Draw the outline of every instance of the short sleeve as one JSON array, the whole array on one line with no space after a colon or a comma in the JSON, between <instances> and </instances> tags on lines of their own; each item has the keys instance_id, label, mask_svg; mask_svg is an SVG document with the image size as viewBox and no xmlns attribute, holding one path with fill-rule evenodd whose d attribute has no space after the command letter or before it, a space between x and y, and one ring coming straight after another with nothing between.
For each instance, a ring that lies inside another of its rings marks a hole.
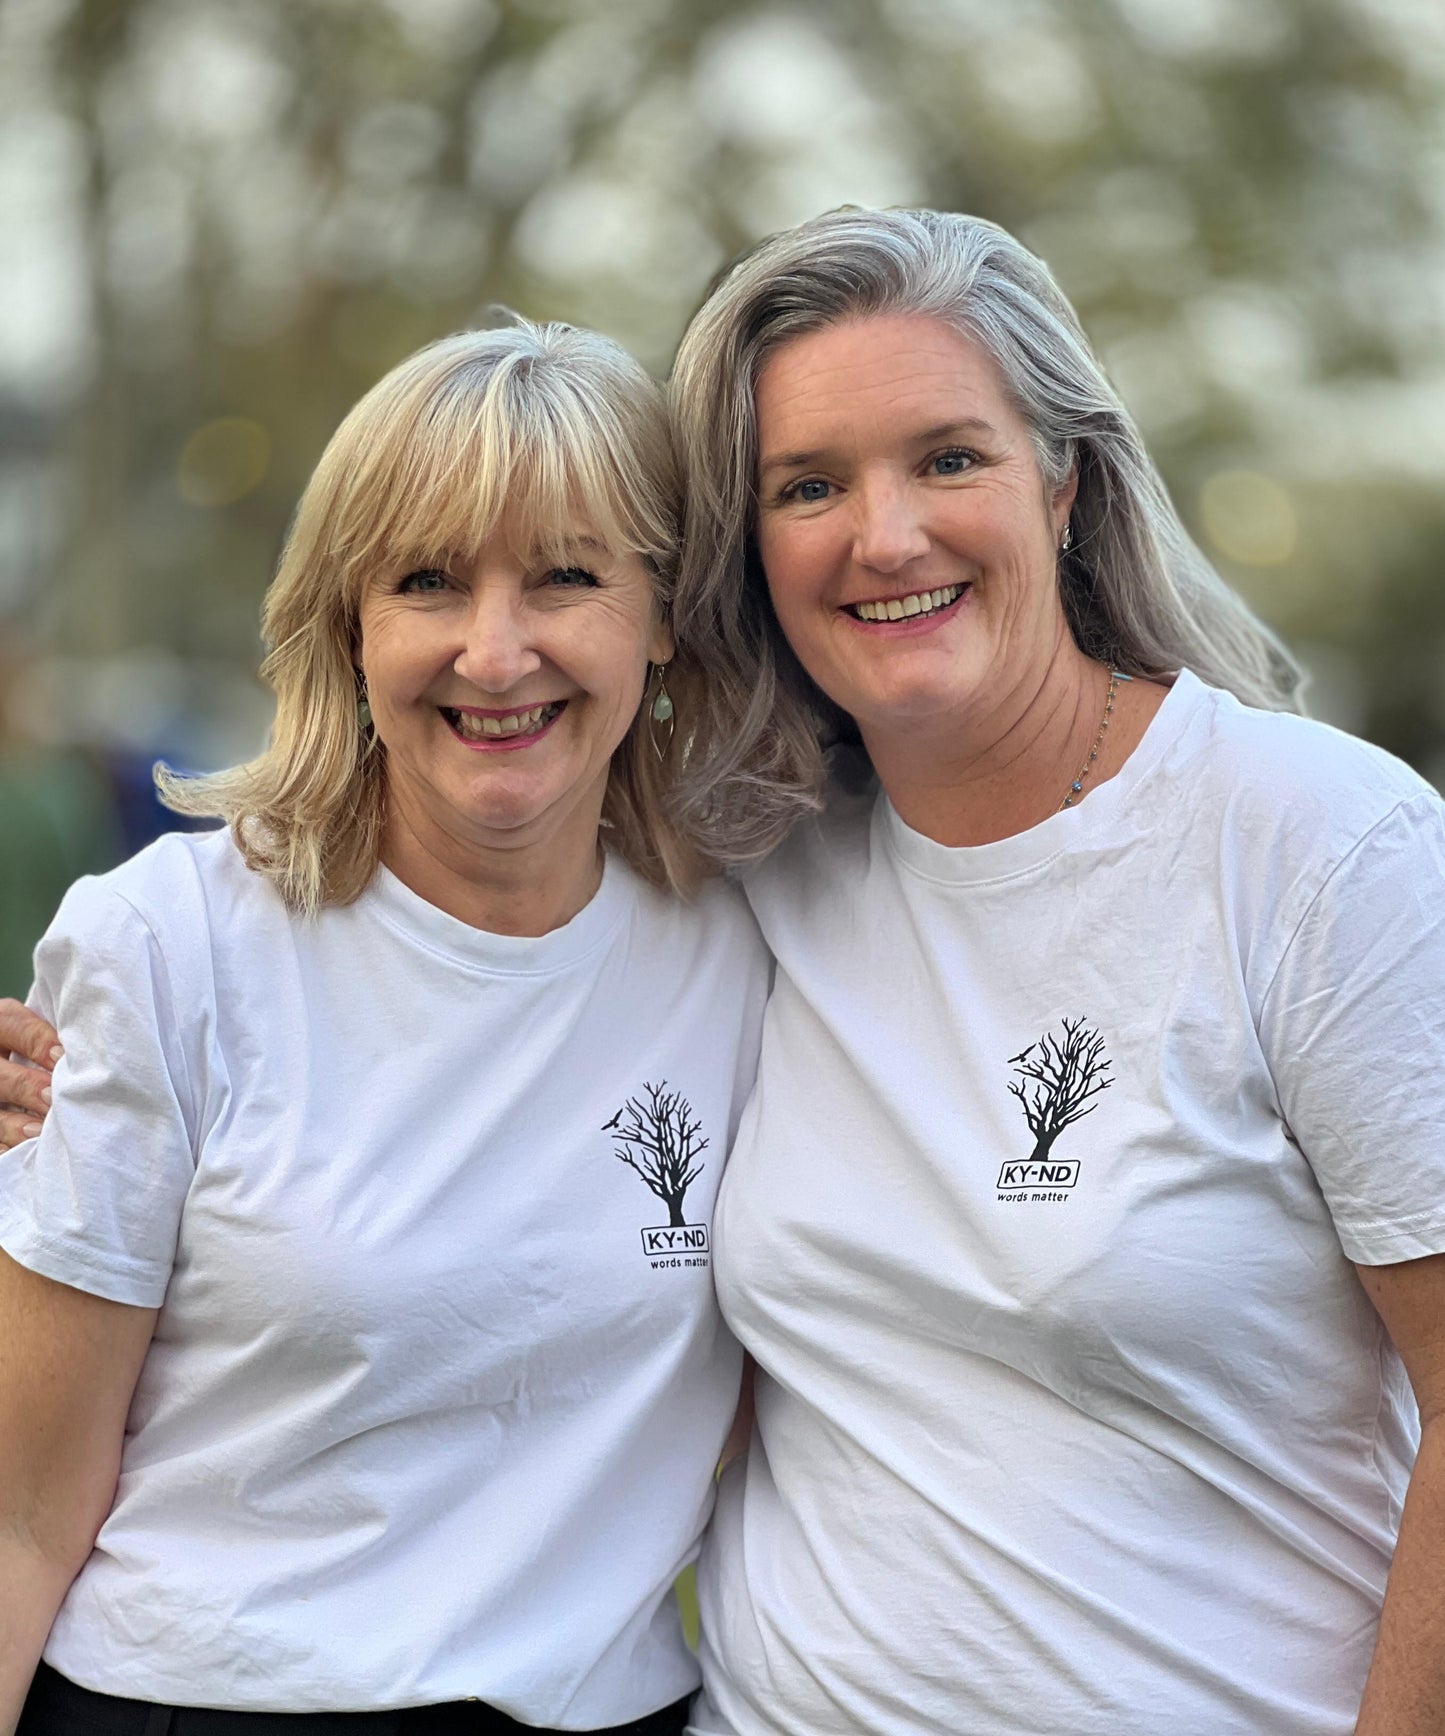
<instances>
[{"instance_id":1,"label":"short sleeve","mask_svg":"<svg viewBox=\"0 0 1445 1736\"><path fill-rule=\"evenodd\" d=\"M1344 858L1316 895L1291 939L1261 1007L1260 1036L1287 1124L1319 1181L1347 1257L1362 1264L1388 1264L1445 1251L1445 805L1430 791L1396 805Z\"/></svg>"},{"instance_id":2,"label":"short sleeve","mask_svg":"<svg viewBox=\"0 0 1445 1736\"><path fill-rule=\"evenodd\" d=\"M166 964L153 929L123 896L97 879L73 887L36 951L36 979L30 1003L57 1027L66 1051L54 1074L54 1103L39 1136L0 1155L0 1245L18 1264L59 1282L121 1303L153 1308L163 1301L174 1260L181 1212L194 1175L194 1106L190 1104L174 999Z\"/></svg>"}]
</instances>

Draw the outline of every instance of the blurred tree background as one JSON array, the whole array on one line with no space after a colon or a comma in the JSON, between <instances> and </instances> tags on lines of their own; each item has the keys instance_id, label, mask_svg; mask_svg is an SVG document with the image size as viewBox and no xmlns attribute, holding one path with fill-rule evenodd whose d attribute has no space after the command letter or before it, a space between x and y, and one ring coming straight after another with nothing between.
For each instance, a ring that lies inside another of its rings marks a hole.
<instances>
[{"instance_id":1,"label":"blurred tree background","mask_svg":"<svg viewBox=\"0 0 1445 1736\"><path fill-rule=\"evenodd\" d=\"M146 790L151 760L214 767L258 749L270 709L256 678L258 604L296 495L340 415L384 370L424 340L481 319L492 302L601 327L661 372L709 276L736 248L838 202L923 203L982 212L1044 254L1076 303L1204 548L1305 658L1314 712L1379 741L1445 783L1445 309L1445 7L1436 0L839 0L746 6L711 0L0 0L0 992L25 992L29 950L67 879L136 845L159 824Z\"/></svg>"}]
</instances>

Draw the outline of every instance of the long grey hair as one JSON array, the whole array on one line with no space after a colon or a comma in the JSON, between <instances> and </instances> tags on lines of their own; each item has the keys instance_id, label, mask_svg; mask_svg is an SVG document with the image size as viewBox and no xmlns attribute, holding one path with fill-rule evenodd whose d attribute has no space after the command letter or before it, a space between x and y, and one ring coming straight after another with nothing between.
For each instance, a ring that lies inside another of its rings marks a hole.
<instances>
[{"instance_id":1,"label":"long grey hair","mask_svg":"<svg viewBox=\"0 0 1445 1736\"><path fill-rule=\"evenodd\" d=\"M791 339L852 316L917 312L946 322L986 350L1027 423L1044 483L1057 490L1078 465L1078 487L1070 518L1073 547L1059 558L1059 585L1067 622L1080 648L1130 675L1163 677L1184 667L1255 707L1296 710L1300 671L1283 647L1226 585L1187 534L1133 421L1106 377L1070 304L1043 263L1003 229L976 217L924 210L868 211L847 207L766 240L734 262L715 285L684 336L672 377L672 402L688 492L675 624L710 674L704 713L688 721L693 741L681 795L681 816L721 859L744 863L768 852L800 814L820 805L825 746L850 726L803 672L775 621L755 548L757 441L754 388L766 358Z\"/></svg>"}]
</instances>

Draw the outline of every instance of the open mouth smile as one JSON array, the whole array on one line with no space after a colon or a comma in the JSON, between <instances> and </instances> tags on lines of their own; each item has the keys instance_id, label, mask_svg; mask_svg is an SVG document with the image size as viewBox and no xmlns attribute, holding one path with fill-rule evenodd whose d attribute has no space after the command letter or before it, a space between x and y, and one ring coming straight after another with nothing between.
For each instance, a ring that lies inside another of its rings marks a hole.
<instances>
[{"instance_id":1,"label":"open mouth smile","mask_svg":"<svg viewBox=\"0 0 1445 1736\"><path fill-rule=\"evenodd\" d=\"M544 735L565 708L566 700L506 711L484 711L473 708L439 707L441 714L457 738L469 746L488 748L517 748L530 745Z\"/></svg>"},{"instance_id":2,"label":"open mouth smile","mask_svg":"<svg viewBox=\"0 0 1445 1736\"><path fill-rule=\"evenodd\" d=\"M924 620L941 614L952 607L970 587L966 584L955 584L937 589L920 591L903 596L845 605L844 612L864 623L886 623Z\"/></svg>"}]
</instances>

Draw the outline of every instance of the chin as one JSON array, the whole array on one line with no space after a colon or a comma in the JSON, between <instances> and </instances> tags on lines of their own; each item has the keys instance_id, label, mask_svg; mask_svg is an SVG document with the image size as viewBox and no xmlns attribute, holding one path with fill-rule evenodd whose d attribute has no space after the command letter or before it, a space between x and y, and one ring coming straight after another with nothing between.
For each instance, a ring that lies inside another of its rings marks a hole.
<instances>
[{"instance_id":1,"label":"chin","mask_svg":"<svg viewBox=\"0 0 1445 1736\"><path fill-rule=\"evenodd\" d=\"M500 788L493 782L492 787L478 789L474 787L459 794L455 806L470 826L492 831L512 831L524 827L544 814L553 803L553 793L531 786Z\"/></svg>"},{"instance_id":2,"label":"chin","mask_svg":"<svg viewBox=\"0 0 1445 1736\"><path fill-rule=\"evenodd\" d=\"M920 728L945 721L967 708L974 690L953 684L947 690L918 686L871 694L865 697L854 696L855 702L837 701L863 729L883 730Z\"/></svg>"}]
</instances>

